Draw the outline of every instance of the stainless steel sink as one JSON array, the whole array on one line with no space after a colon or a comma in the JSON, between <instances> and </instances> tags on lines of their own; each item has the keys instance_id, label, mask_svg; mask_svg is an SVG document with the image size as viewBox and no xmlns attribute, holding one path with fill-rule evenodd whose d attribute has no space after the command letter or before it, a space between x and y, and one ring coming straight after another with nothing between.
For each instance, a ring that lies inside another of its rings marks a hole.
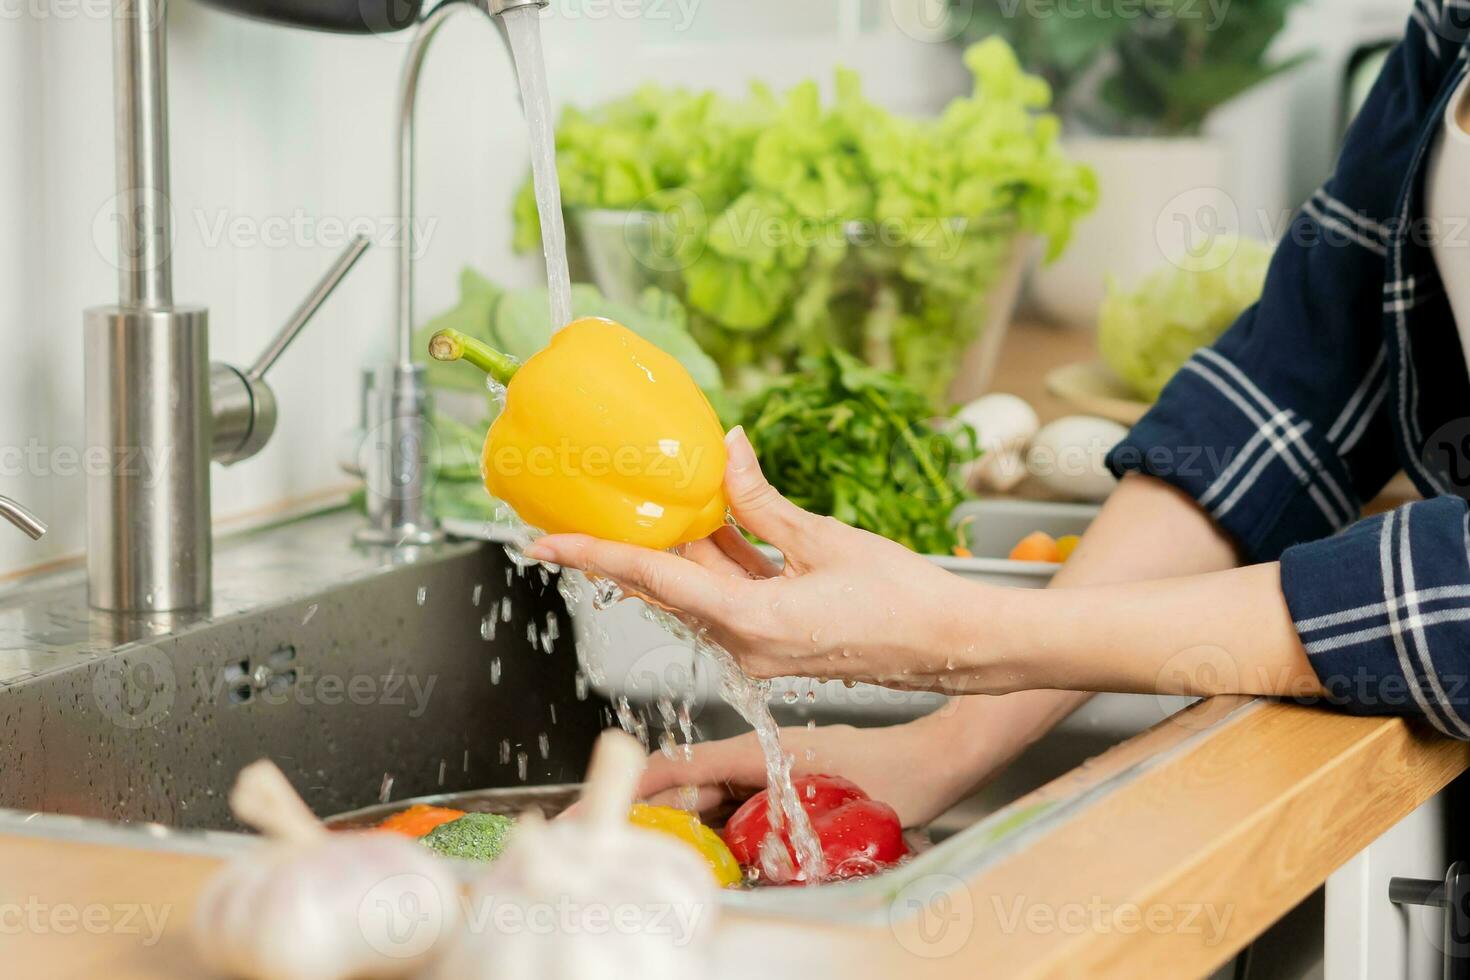
<instances>
[{"instance_id":1,"label":"stainless steel sink","mask_svg":"<svg viewBox=\"0 0 1470 980\"><path fill-rule=\"evenodd\" d=\"M318 813L335 813L392 798L479 788L571 782L580 778L595 734L611 717L579 679L570 625L553 579L536 569L520 574L497 545L457 543L397 552L351 546L356 516L337 512L251 533L219 544L213 609L185 616L125 616L88 609L81 571L57 573L0 596L0 807L217 829L234 827L224 796L239 767L262 756L276 760Z\"/></svg>"}]
</instances>

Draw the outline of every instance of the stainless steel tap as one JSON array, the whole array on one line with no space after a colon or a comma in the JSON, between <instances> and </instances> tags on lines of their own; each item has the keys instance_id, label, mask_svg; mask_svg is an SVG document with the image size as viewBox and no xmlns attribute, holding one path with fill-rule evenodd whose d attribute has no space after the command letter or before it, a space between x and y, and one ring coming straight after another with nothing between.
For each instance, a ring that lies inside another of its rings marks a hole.
<instances>
[{"instance_id":1,"label":"stainless steel tap","mask_svg":"<svg viewBox=\"0 0 1470 980\"><path fill-rule=\"evenodd\" d=\"M250 369L209 363L207 309L174 303L172 290L166 64L166 0L139 4L117 0L113 23L119 296L117 305L89 309L84 313L85 409L87 451L104 453L109 465L88 476L88 567L90 603L102 609L135 612L187 610L208 607L212 592L209 462L234 463L257 453L274 430L276 408L264 374L365 250L368 242L355 239Z\"/></svg>"},{"instance_id":2,"label":"stainless steel tap","mask_svg":"<svg viewBox=\"0 0 1470 980\"><path fill-rule=\"evenodd\" d=\"M20 503L11 498L0 495L0 515L33 540L38 540L48 531L47 525Z\"/></svg>"},{"instance_id":3,"label":"stainless steel tap","mask_svg":"<svg viewBox=\"0 0 1470 980\"><path fill-rule=\"evenodd\" d=\"M398 259L396 357L393 363L368 374L363 425L369 445L363 472L366 481L369 522L356 537L366 543L394 546L428 543L442 536L428 504L430 465L428 449L432 434L429 428L430 403L423 364L416 362L413 349L416 206L415 201L416 113L419 78L430 45L444 23L459 9L472 9L493 18L520 7L545 7L550 0L453 0L437 7L422 21L409 48L401 78L398 107L397 201L401 244Z\"/></svg>"}]
</instances>

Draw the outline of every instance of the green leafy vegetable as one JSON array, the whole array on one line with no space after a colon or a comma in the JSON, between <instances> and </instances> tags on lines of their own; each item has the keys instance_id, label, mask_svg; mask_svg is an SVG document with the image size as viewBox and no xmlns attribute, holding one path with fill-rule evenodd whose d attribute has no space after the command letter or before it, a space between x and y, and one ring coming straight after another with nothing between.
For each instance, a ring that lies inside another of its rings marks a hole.
<instances>
[{"instance_id":1,"label":"green leafy vegetable","mask_svg":"<svg viewBox=\"0 0 1470 980\"><path fill-rule=\"evenodd\" d=\"M971 96L954 101L936 120L900 118L866 100L856 72L838 71L833 102L825 106L813 81L779 95L757 84L745 100L652 85L596 108L565 110L556 133L562 195L586 252L634 251L637 261L602 262L605 289L615 289L606 276L639 277L678 295L690 309L689 331L718 363L725 382L735 393L747 393L832 345L900 374L936 405L941 403L961 354L985 323L985 295L1009 265L1024 234L1046 237L1052 257L1064 247L1074 221L1095 204L1095 177L1063 155L1045 81L1023 74L1010 47L998 39L976 44L964 57L976 80ZM514 203L517 248L538 248L539 228L529 182ZM621 225L593 235L608 211L629 213Z\"/></svg>"},{"instance_id":2,"label":"green leafy vegetable","mask_svg":"<svg viewBox=\"0 0 1470 980\"><path fill-rule=\"evenodd\" d=\"M500 814L470 813L455 820L440 825L420 839L420 843L443 856L473 861L494 861L504 850L516 822L511 818Z\"/></svg>"},{"instance_id":3,"label":"green leafy vegetable","mask_svg":"<svg viewBox=\"0 0 1470 980\"><path fill-rule=\"evenodd\" d=\"M1111 279L1099 316L1099 349L1110 368L1143 398L1153 401L1180 366L1200 347L1213 343L1237 317L1260 297L1271 255L1270 248L1251 240L1222 235L1200 254L1151 273L1130 292Z\"/></svg>"},{"instance_id":4,"label":"green leafy vegetable","mask_svg":"<svg viewBox=\"0 0 1470 980\"><path fill-rule=\"evenodd\" d=\"M968 496L956 474L960 465L979 456L976 434L969 426L950 420L939 426L931 425L929 401L901 377L876 369L840 349L804 361L803 371L775 382L747 402L742 420L770 481L796 504L895 540L918 552L948 554L961 542L949 520L952 509Z\"/></svg>"}]
</instances>

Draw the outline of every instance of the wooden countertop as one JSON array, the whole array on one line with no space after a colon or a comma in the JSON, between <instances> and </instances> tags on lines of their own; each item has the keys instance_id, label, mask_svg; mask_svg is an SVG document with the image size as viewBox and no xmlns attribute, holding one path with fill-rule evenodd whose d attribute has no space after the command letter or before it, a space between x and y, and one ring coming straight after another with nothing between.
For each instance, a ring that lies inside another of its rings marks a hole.
<instances>
[{"instance_id":1,"label":"wooden countertop","mask_svg":"<svg viewBox=\"0 0 1470 980\"><path fill-rule=\"evenodd\" d=\"M1201 975L1220 965L1318 886L1332 871L1470 766L1470 743L1447 740L1397 720L1356 718L1306 707L1223 698L1195 706L1030 795L1020 806L1096 792L1097 798L963 881L941 874L894 897L888 922L863 927L766 921L738 911L725 914L721 932L739 948L754 948L777 932L787 945L853 976L924 978L972 977L981 966L987 975L1014 977ZM216 863L214 859L0 834L0 933L7 976L59 978L106 976L120 980L203 976L187 939L192 902ZM932 887L949 891L940 901L930 901ZM1133 777L1103 793L1124 772Z\"/></svg>"}]
</instances>

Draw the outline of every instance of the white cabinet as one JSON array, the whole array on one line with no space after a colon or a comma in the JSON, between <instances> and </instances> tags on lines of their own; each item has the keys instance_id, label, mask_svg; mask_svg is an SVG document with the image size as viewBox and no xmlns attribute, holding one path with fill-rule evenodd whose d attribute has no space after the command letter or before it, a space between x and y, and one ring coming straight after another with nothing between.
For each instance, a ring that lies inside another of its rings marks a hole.
<instances>
[{"instance_id":1,"label":"white cabinet","mask_svg":"<svg viewBox=\"0 0 1470 980\"><path fill-rule=\"evenodd\" d=\"M1445 805L1443 793L1432 798L1350 860L1329 878L1326 887L1324 946L1324 980L1437 980L1442 974L1442 911L1423 907L1398 907L1389 902L1389 882L1392 877L1443 878L1448 862L1445 850Z\"/></svg>"}]
</instances>

